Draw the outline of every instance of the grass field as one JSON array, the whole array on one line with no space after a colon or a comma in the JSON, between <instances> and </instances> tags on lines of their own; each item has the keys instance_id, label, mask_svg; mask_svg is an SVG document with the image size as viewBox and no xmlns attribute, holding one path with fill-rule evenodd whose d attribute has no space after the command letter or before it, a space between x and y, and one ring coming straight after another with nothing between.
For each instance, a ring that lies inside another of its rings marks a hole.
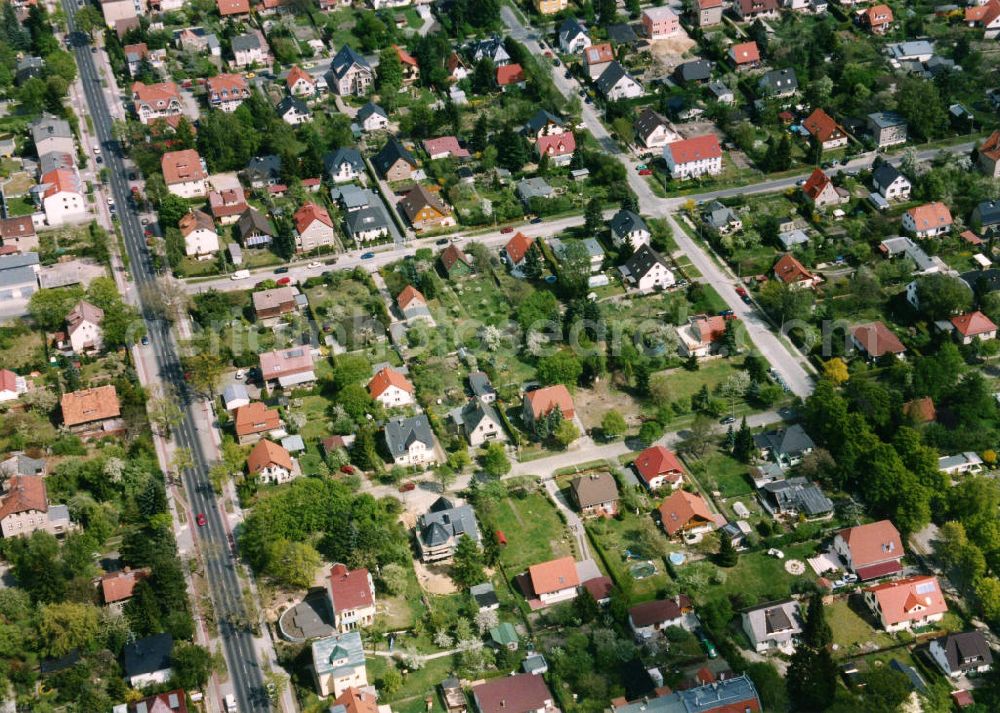
<instances>
[{"instance_id":1,"label":"grass field","mask_svg":"<svg viewBox=\"0 0 1000 713\"><path fill-rule=\"evenodd\" d=\"M528 566L555 558L575 554L575 548L555 507L543 493L530 493L522 496L513 495L499 502L495 508L493 524L505 533L508 543L502 550L502 561L510 575L514 576L526 570Z\"/></svg>"},{"instance_id":2,"label":"grass field","mask_svg":"<svg viewBox=\"0 0 1000 713\"><path fill-rule=\"evenodd\" d=\"M662 559L651 552L646 552L643 542L645 538L643 530L655 529L655 524L648 513L641 513L637 516L626 512L620 521L615 519L589 522L587 528L592 541L603 555L602 561L608 567L610 576L617 582L631 580L633 601L642 601L655 598L658 591L668 586L670 579L664 570ZM653 561L658 571L652 576L637 580L629 573L630 562L626 558L625 549ZM653 536L663 538L662 533L654 532Z\"/></svg>"},{"instance_id":3,"label":"grass field","mask_svg":"<svg viewBox=\"0 0 1000 713\"><path fill-rule=\"evenodd\" d=\"M747 476L747 466L720 450L710 452L700 459L690 459L689 464L693 473L702 487L709 491L719 491L724 499L752 494L753 490L752 485Z\"/></svg>"},{"instance_id":4,"label":"grass field","mask_svg":"<svg viewBox=\"0 0 1000 713\"><path fill-rule=\"evenodd\" d=\"M380 702L390 704L394 713L435 713L445 710L435 687L455 670L456 662L453 655L427 661L421 670L403 673L403 685L393 694L380 693ZM366 661L368 680L381 690L380 681L388 667L392 665L385 657L369 656ZM428 709L426 699L432 699L432 707Z\"/></svg>"},{"instance_id":5,"label":"grass field","mask_svg":"<svg viewBox=\"0 0 1000 713\"><path fill-rule=\"evenodd\" d=\"M845 657L860 652L863 646L873 644L882 647L893 644L894 640L890 635L876 630L864 619L859 615L847 600L839 599L826 608L826 619L829 623L832 631L834 643L838 646L837 657Z\"/></svg>"}]
</instances>

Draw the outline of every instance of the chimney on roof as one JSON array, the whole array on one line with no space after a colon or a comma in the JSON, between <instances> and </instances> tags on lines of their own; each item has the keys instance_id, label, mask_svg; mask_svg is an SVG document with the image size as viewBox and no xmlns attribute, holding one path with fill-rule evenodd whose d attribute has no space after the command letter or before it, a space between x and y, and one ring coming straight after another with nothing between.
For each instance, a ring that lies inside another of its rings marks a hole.
<instances>
[{"instance_id":1,"label":"chimney on roof","mask_svg":"<svg viewBox=\"0 0 1000 713\"><path fill-rule=\"evenodd\" d=\"M506 701L505 699L501 699L500 704L501 708L506 708Z\"/></svg>"}]
</instances>

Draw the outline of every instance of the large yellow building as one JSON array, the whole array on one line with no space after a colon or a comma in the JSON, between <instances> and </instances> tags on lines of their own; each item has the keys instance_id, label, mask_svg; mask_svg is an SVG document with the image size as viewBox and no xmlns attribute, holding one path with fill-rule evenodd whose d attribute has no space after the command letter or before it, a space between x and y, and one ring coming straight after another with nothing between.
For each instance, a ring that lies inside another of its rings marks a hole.
<instances>
[{"instance_id":1,"label":"large yellow building","mask_svg":"<svg viewBox=\"0 0 1000 713\"><path fill-rule=\"evenodd\" d=\"M552 15L568 8L568 0L534 0L535 9L542 15Z\"/></svg>"}]
</instances>

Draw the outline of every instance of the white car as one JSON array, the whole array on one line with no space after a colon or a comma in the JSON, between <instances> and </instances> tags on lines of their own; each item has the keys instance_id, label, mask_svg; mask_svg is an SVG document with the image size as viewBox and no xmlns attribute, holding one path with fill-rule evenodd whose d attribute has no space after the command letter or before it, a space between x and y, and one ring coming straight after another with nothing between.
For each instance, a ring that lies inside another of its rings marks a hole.
<instances>
[{"instance_id":1,"label":"white car","mask_svg":"<svg viewBox=\"0 0 1000 713\"><path fill-rule=\"evenodd\" d=\"M768 556L772 556L778 559L784 559L785 555L780 549L772 548L767 551Z\"/></svg>"},{"instance_id":2,"label":"white car","mask_svg":"<svg viewBox=\"0 0 1000 713\"><path fill-rule=\"evenodd\" d=\"M321 267L323 263L316 261L314 261L308 264L309 269L310 268L314 268Z\"/></svg>"},{"instance_id":3,"label":"white car","mask_svg":"<svg viewBox=\"0 0 1000 713\"><path fill-rule=\"evenodd\" d=\"M236 372L235 377L237 380L241 380L245 378L246 374L246 370L244 369L240 369Z\"/></svg>"},{"instance_id":4,"label":"white car","mask_svg":"<svg viewBox=\"0 0 1000 713\"><path fill-rule=\"evenodd\" d=\"M234 694L227 694L224 699L225 707L225 713L238 713L237 703Z\"/></svg>"}]
</instances>

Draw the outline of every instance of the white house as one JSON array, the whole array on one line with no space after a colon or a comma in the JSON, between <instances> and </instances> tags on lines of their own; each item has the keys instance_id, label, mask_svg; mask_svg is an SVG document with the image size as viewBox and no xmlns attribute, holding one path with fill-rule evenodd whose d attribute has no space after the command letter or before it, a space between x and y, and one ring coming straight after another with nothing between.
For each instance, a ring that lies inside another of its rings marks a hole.
<instances>
[{"instance_id":1,"label":"white house","mask_svg":"<svg viewBox=\"0 0 1000 713\"><path fill-rule=\"evenodd\" d=\"M358 110L355 120L360 128L367 132L387 129L389 125L389 120L387 112L380 106L372 102L368 102Z\"/></svg>"},{"instance_id":2,"label":"white house","mask_svg":"<svg viewBox=\"0 0 1000 713\"><path fill-rule=\"evenodd\" d=\"M693 610L692 601L685 595L679 595L670 599L646 601L629 609L629 624L636 639L640 641L651 639L658 633L669 627L682 627L685 621L685 615Z\"/></svg>"},{"instance_id":3,"label":"white house","mask_svg":"<svg viewBox=\"0 0 1000 713\"><path fill-rule=\"evenodd\" d=\"M100 352L103 346L103 338L102 323L104 316L104 311L96 306L84 300L80 300L66 316L67 331L72 349L75 354L83 354Z\"/></svg>"},{"instance_id":4,"label":"white house","mask_svg":"<svg viewBox=\"0 0 1000 713\"><path fill-rule=\"evenodd\" d=\"M335 239L333 221L326 208L316 203L310 202L300 207L293 216L296 245L296 249L301 252L309 252L319 247L333 245Z\"/></svg>"},{"instance_id":5,"label":"white house","mask_svg":"<svg viewBox=\"0 0 1000 713\"><path fill-rule=\"evenodd\" d=\"M912 188L911 182L891 164L883 161L872 173L872 180L873 188L887 200L893 200L904 201L909 199Z\"/></svg>"},{"instance_id":6,"label":"white house","mask_svg":"<svg viewBox=\"0 0 1000 713\"><path fill-rule=\"evenodd\" d=\"M560 26L558 31L559 43L561 51L566 54L577 54L591 46L592 42L586 31L580 23L574 18L566 18Z\"/></svg>"},{"instance_id":7,"label":"white house","mask_svg":"<svg viewBox=\"0 0 1000 713\"><path fill-rule=\"evenodd\" d=\"M257 476L262 483L282 484L290 481L294 476L294 464L291 456L285 448L278 444L266 439L262 439L256 443L247 458L247 467L250 475Z\"/></svg>"},{"instance_id":8,"label":"white house","mask_svg":"<svg viewBox=\"0 0 1000 713\"><path fill-rule=\"evenodd\" d=\"M395 418L386 423L384 429L385 442L394 463L401 466L412 466L437 463L437 458L433 433L426 415L421 414L416 416L407 418Z\"/></svg>"},{"instance_id":9,"label":"white house","mask_svg":"<svg viewBox=\"0 0 1000 713\"><path fill-rule=\"evenodd\" d=\"M951 229L953 221L950 211L944 203L936 201L909 209L902 215L902 225L903 229L919 238L933 237L948 233Z\"/></svg>"},{"instance_id":10,"label":"white house","mask_svg":"<svg viewBox=\"0 0 1000 713\"><path fill-rule=\"evenodd\" d=\"M623 209L618 211L612 219L610 225L613 243L619 247L627 242L633 250L638 250L641 246L650 244L651 233L641 216L629 210Z\"/></svg>"},{"instance_id":11,"label":"white house","mask_svg":"<svg viewBox=\"0 0 1000 713\"><path fill-rule=\"evenodd\" d=\"M477 399L473 399L462 408L460 415L463 430L471 446L478 447L490 441L506 441L506 436L499 417L492 405L484 403Z\"/></svg>"},{"instance_id":12,"label":"white house","mask_svg":"<svg viewBox=\"0 0 1000 713\"><path fill-rule=\"evenodd\" d=\"M201 198L207 196L209 188L206 166L197 151L192 149L164 153L161 159L161 166L163 177L169 192L184 199Z\"/></svg>"},{"instance_id":13,"label":"white house","mask_svg":"<svg viewBox=\"0 0 1000 713\"><path fill-rule=\"evenodd\" d=\"M401 373L397 371L390 366L386 366L375 374L368 385L369 394L375 400L381 402L387 409L415 404L415 389L412 383Z\"/></svg>"},{"instance_id":14,"label":"white house","mask_svg":"<svg viewBox=\"0 0 1000 713\"><path fill-rule=\"evenodd\" d=\"M707 134L670 143L664 146L663 154L668 170L673 178L682 179L704 175L716 175L722 171L722 151L717 138L714 134Z\"/></svg>"},{"instance_id":15,"label":"white house","mask_svg":"<svg viewBox=\"0 0 1000 713\"><path fill-rule=\"evenodd\" d=\"M88 215L86 198L83 192L81 179L75 167L70 168L57 168L41 176L39 184L36 188L39 192L41 205L46 217L46 223L52 227L81 220Z\"/></svg>"},{"instance_id":16,"label":"white house","mask_svg":"<svg viewBox=\"0 0 1000 713\"><path fill-rule=\"evenodd\" d=\"M613 60L596 80L596 87L607 100L614 101L639 97L644 95L644 90L641 84L628 73L621 64Z\"/></svg>"},{"instance_id":17,"label":"white house","mask_svg":"<svg viewBox=\"0 0 1000 713\"><path fill-rule=\"evenodd\" d=\"M0 402L9 401L18 399L21 394L27 392L27 383L25 378L8 369L0 369Z\"/></svg>"},{"instance_id":18,"label":"white house","mask_svg":"<svg viewBox=\"0 0 1000 713\"><path fill-rule=\"evenodd\" d=\"M980 631L968 631L947 634L931 641L928 651L931 657L948 677L957 678L970 674L978 674L985 673L991 669L993 661L992 652L987 641Z\"/></svg>"},{"instance_id":19,"label":"white house","mask_svg":"<svg viewBox=\"0 0 1000 713\"><path fill-rule=\"evenodd\" d=\"M337 184L350 182L365 174L365 165L360 153L357 149L349 147L342 147L324 156L324 168L331 181Z\"/></svg>"},{"instance_id":20,"label":"white house","mask_svg":"<svg viewBox=\"0 0 1000 713\"><path fill-rule=\"evenodd\" d=\"M166 683L173 674L171 662L174 641L170 634L161 633L139 639L125 646L122 653L122 662L126 679L133 688L142 688Z\"/></svg>"},{"instance_id":21,"label":"white house","mask_svg":"<svg viewBox=\"0 0 1000 713\"><path fill-rule=\"evenodd\" d=\"M789 655L793 653L797 637L802 633L802 624L800 608L797 601L790 599L785 601L771 603L743 611L741 615L743 629L755 650L759 653L778 650Z\"/></svg>"},{"instance_id":22,"label":"white house","mask_svg":"<svg viewBox=\"0 0 1000 713\"><path fill-rule=\"evenodd\" d=\"M681 138L671 127L667 119L653 109L646 107L634 122L636 136L646 149L660 148Z\"/></svg>"},{"instance_id":23,"label":"white house","mask_svg":"<svg viewBox=\"0 0 1000 713\"><path fill-rule=\"evenodd\" d=\"M573 599L577 596L581 580L573 557L568 556L530 566L527 573L532 593L544 606Z\"/></svg>"},{"instance_id":24,"label":"white house","mask_svg":"<svg viewBox=\"0 0 1000 713\"><path fill-rule=\"evenodd\" d=\"M640 292L648 292L658 289L664 289L673 285L676 281L675 276L668 266L664 258L648 245L642 245L619 269L626 284L630 287Z\"/></svg>"},{"instance_id":25,"label":"white house","mask_svg":"<svg viewBox=\"0 0 1000 713\"><path fill-rule=\"evenodd\" d=\"M189 256L208 256L219 251L219 238L214 221L208 214L201 210L192 210L181 218L178 224L179 229L185 243L185 253Z\"/></svg>"}]
</instances>

